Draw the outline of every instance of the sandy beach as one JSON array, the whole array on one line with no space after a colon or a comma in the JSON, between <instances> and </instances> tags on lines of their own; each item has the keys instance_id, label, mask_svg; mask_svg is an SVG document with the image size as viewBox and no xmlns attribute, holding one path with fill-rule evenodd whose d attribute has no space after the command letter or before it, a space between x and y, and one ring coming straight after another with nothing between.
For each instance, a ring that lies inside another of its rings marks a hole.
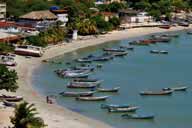
<instances>
[{"instance_id":1,"label":"sandy beach","mask_svg":"<svg viewBox=\"0 0 192 128\"><path fill-rule=\"evenodd\" d=\"M113 127L99 121L97 121L93 119L91 119L67 109L57 105L58 104L47 104L45 98L45 96L41 96L43 95L37 93L37 91L33 89L32 85L31 80L33 73L34 70L38 69L39 66L42 62L42 60L49 59L63 54L69 52L73 51L78 49L96 45L101 44L105 42L116 40L127 39L133 37L141 36L154 33L158 33L172 31L176 31L185 29L187 28L181 27L171 27L173 28L167 30L158 28L141 28L129 29L121 31L114 31L108 34L104 35L100 35L97 37L92 37L88 39L74 41L70 43L64 43L60 45L54 46L51 47L45 50L45 54L40 58L27 58L20 56L16 56L16 60L18 64L16 68L17 72L18 72L19 80L18 82L19 88L16 94L24 97L24 99L30 103L34 103L35 104L40 115L45 121L45 122L48 126L48 128L76 128L74 127L83 128L108 128ZM8 114L4 114L3 119L2 118L1 120L2 116L0 116L0 125L1 127L1 124L6 124L10 125L9 121L10 111ZM0 115L1 115L2 112L0 110Z\"/></svg>"}]
</instances>

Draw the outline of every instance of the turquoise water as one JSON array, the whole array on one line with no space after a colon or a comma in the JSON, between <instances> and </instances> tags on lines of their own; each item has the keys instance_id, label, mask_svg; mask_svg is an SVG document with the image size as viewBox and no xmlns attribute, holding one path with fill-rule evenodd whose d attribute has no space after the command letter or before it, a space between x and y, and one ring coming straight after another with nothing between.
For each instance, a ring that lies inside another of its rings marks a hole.
<instances>
[{"instance_id":1,"label":"turquoise water","mask_svg":"<svg viewBox=\"0 0 192 128\"><path fill-rule=\"evenodd\" d=\"M147 89L156 90L166 87L172 87L180 85L192 86L192 72L191 68L192 64L192 35L188 35L183 32L177 32L181 36L178 38L174 38L169 45L161 43L149 46L143 46L135 47L135 50L129 52L128 56L117 58L108 62L103 63L103 68L98 70L89 77L93 78L97 78L105 80L102 84L103 87L108 87L121 86L119 94L108 94L112 96L105 102L85 102L77 101L73 98L66 98L59 96L56 97L58 104L87 116L100 120L118 128L124 128L128 127L133 128L178 128L191 127L192 123L192 103L190 99L192 97L191 88L186 92L175 92L172 96L154 97L143 97L139 95L139 92ZM121 44L128 44L127 42L134 39L128 39L130 40L113 41L103 45L85 48L53 59L56 61L62 61L63 65L49 64L42 64L40 68L34 73L33 78L34 87L42 94L47 95L57 94L62 91L69 90L65 86L68 80L57 77L53 71L59 68L63 68L67 67L65 63L77 58L85 56L89 54L101 54L103 47L117 47ZM99 108L101 103L128 104L133 104L141 107L138 111L138 113L149 113L155 114L155 121L149 121L127 120L120 117L121 114L115 114L109 113ZM155 55L148 52L153 49L169 50L169 55ZM95 95L107 95L107 93L98 93ZM139 38L145 38L144 36Z\"/></svg>"}]
</instances>

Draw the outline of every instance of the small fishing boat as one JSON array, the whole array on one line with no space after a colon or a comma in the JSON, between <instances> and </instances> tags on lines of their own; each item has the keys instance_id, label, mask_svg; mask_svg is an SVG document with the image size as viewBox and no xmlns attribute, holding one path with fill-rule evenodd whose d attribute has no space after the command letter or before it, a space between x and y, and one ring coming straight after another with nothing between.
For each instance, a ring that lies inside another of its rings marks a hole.
<instances>
[{"instance_id":1,"label":"small fishing boat","mask_svg":"<svg viewBox=\"0 0 192 128\"><path fill-rule=\"evenodd\" d=\"M128 54L128 52L126 51L122 52L112 52L111 54L115 56L124 56Z\"/></svg>"},{"instance_id":2,"label":"small fishing boat","mask_svg":"<svg viewBox=\"0 0 192 128\"><path fill-rule=\"evenodd\" d=\"M17 64L12 56L0 55L0 63L1 65L10 66L16 66Z\"/></svg>"},{"instance_id":3,"label":"small fishing boat","mask_svg":"<svg viewBox=\"0 0 192 128\"><path fill-rule=\"evenodd\" d=\"M109 89L101 88L97 88L97 91L102 92L118 92L120 88L121 87L116 87Z\"/></svg>"},{"instance_id":4,"label":"small fishing boat","mask_svg":"<svg viewBox=\"0 0 192 128\"><path fill-rule=\"evenodd\" d=\"M159 54L159 50L151 50L150 53L157 54Z\"/></svg>"},{"instance_id":5,"label":"small fishing boat","mask_svg":"<svg viewBox=\"0 0 192 128\"><path fill-rule=\"evenodd\" d=\"M74 80L69 83L73 85L79 84L77 85L92 85L99 86L102 82L102 80L94 81L76 81Z\"/></svg>"},{"instance_id":6,"label":"small fishing boat","mask_svg":"<svg viewBox=\"0 0 192 128\"><path fill-rule=\"evenodd\" d=\"M60 95L70 97L77 97L82 96L80 97L87 96L91 96L95 93L93 91L85 92L68 92L64 91L64 92L59 93Z\"/></svg>"},{"instance_id":7,"label":"small fishing boat","mask_svg":"<svg viewBox=\"0 0 192 128\"><path fill-rule=\"evenodd\" d=\"M189 23L184 21L183 22L179 22L178 25L181 26L185 27L189 27Z\"/></svg>"},{"instance_id":8,"label":"small fishing boat","mask_svg":"<svg viewBox=\"0 0 192 128\"><path fill-rule=\"evenodd\" d=\"M172 90L175 91L186 91L188 87L184 86L180 87L176 87L172 88L164 88L161 90L166 91Z\"/></svg>"},{"instance_id":9,"label":"small fishing boat","mask_svg":"<svg viewBox=\"0 0 192 128\"><path fill-rule=\"evenodd\" d=\"M109 108L108 111L111 112L134 112L138 109L140 108L136 106L130 106L126 108L117 108L119 107L113 108Z\"/></svg>"},{"instance_id":10,"label":"small fishing boat","mask_svg":"<svg viewBox=\"0 0 192 128\"><path fill-rule=\"evenodd\" d=\"M23 98L22 96L12 96L2 95L1 94L0 99L5 100L11 102L18 102L24 99Z\"/></svg>"},{"instance_id":11,"label":"small fishing boat","mask_svg":"<svg viewBox=\"0 0 192 128\"><path fill-rule=\"evenodd\" d=\"M166 37L179 37L179 35L177 34L164 34L161 36Z\"/></svg>"},{"instance_id":12,"label":"small fishing boat","mask_svg":"<svg viewBox=\"0 0 192 128\"><path fill-rule=\"evenodd\" d=\"M101 83L103 81L101 80L96 79L82 78L77 78L72 80L75 82L86 82L97 83Z\"/></svg>"},{"instance_id":13,"label":"small fishing boat","mask_svg":"<svg viewBox=\"0 0 192 128\"><path fill-rule=\"evenodd\" d=\"M95 67L91 66L74 66L76 67L71 67L70 70L87 70L94 71L95 69Z\"/></svg>"},{"instance_id":14,"label":"small fishing boat","mask_svg":"<svg viewBox=\"0 0 192 128\"><path fill-rule=\"evenodd\" d=\"M162 50L160 50L159 53L162 54L168 54L168 51Z\"/></svg>"},{"instance_id":15,"label":"small fishing boat","mask_svg":"<svg viewBox=\"0 0 192 128\"><path fill-rule=\"evenodd\" d=\"M87 96L89 97L76 97L76 100L87 101L104 101L110 96L103 96L93 97Z\"/></svg>"},{"instance_id":16,"label":"small fishing boat","mask_svg":"<svg viewBox=\"0 0 192 128\"><path fill-rule=\"evenodd\" d=\"M134 115L130 114L124 114L123 113L122 118L129 119L154 119L154 115L142 115L132 114Z\"/></svg>"},{"instance_id":17,"label":"small fishing boat","mask_svg":"<svg viewBox=\"0 0 192 128\"><path fill-rule=\"evenodd\" d=\"M121 49L109 48L104 48L103 51L112 52L125 52L125 50Z\"/></svg>"},{"instance_id":18,"label":"small fishing boat","mask_svg":"<svg viewBox=\"0 0 192 128\"><path fill-rule=\"evenodd\" d=\"M133 50L134 50L134 47L125 46L121 45L123 46L120 46L120 49Z\"/></svg>"},{"instance_id":19,"label":"small fishing boat","mask_svg":"<svg viewBox=\"0 0 192 128\"><path fill-rule=\"evenodd\" d=\"M78 58L80 59L76 59L75 61L81 63L91 63L92 61L92 59L88 58Z\"/></svg>"},{"instance_id":20,"label":"small fishing boat","mask_svg":"<svg viewBox=\"0 0 192 128\"><path fill-rule=\"evenodd\" d=\"M133 41L128 43L130 44L128 45L135 45L142 46L146 46L150 45L150 43L141 41Z\"/></svg>"},{"instance_id":21,"label":"small fishing boat","mask_svg":"<svg viewBox=\"0 0 192 128\"><path fill-rule=\"evenodd\" d=\"M149 91L144 91L140 92L140 95L145 96L151 96L149 95L156 96L160 96L171 95L173 91L174 90L169 90L167 91L161 91L157 92Z\"/></svg>"},{"instance_id":22,"label":"small fishing boat","mask_svg":"<svg viewBox=\"0 0 192 128\"><path fill-rule=\"evenodd\" d=\"M126 104L124 105L122 105L110 104L101 104L101 108L103 109L116 108L127 108L131 106Z\"/></svg>"},{"instance_id":23,"label":"small fishing boat","mask_svg":"<svg viewBox=\"0 0 192 128\"><path fill-rule=\"evenodd\" d=\"M189 35L192 35L192 31L187 31L188 36Z\"/></svg>"},{"instance_id":24,"label":"small fishing boat","mask_svg":"<svg viewBox=\"0 0 192 128\"><path fill-rule=\"evenodd\" d=\"M96 88L98 86L94 85L89 85L75 84L71 84L67 85L67 88Z\"/></svg>"},{"instance_id":25,"label":"small fishing boat","mask_svg":"<svg viewBox=\"0 0 192 128\"><path fill-rule=\"evenodd\" d=\"M111 54L103 54L103 55L95 57L92 58L93 61L108 61L114 58L115 57Z\"/></svg>"},{"instance_id":26,"label":"small fishing boat","mask_svg":"<svg viewBox=\"0 0 192 128\"><path fill-rule=\"evenodd\" d=\"M17 46L15 49L15 54L27 56L41 57L43 55L43 51L41 47L34 46L30 45L26 45L24 46Z\"/></svg>"},{"instance_id":27,"label":"small fishing boat","mask_svg":"<svg viewBox=\"0 0 192 128\"><path fill-rule=\"evenodd\" d=\"M160 26L159 27L159 28L166 29L170 29L172 27L169 25L162 25Z\"/></svg>"},{"instance_id":28,"label":"small fishing boat","mask_svg":"<svg viewBox=\"0 0 192 128\"><path fill-rule=\"evenodd\" d=\"M9 102L5 100L4 99L3 103L5 106L10 107L16 107L16 103Z\"/></svg>"}]
</instances>

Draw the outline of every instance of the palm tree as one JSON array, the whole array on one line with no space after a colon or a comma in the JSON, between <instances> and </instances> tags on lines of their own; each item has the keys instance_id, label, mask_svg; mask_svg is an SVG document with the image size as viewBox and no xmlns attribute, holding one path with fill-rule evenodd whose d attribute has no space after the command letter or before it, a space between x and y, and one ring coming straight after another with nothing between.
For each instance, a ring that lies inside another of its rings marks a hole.
<instances>
[{"instance_id":1,"label":"palm tree","mask_svg":"<svg viewBox=\"0 0 192 128\"><path fill-rule=\"evenodd\" d=\"M46 126L43 121L42 118L38 117L35 116L38 114L36 108L34 108L34 104L30 104L26 102L24 102L22 103L17 106L16 106L14 114L15 114L14 117L10 117L11 121L11 123L15 126L12 128L42 128Z\"/></svg>"}]
</instances>

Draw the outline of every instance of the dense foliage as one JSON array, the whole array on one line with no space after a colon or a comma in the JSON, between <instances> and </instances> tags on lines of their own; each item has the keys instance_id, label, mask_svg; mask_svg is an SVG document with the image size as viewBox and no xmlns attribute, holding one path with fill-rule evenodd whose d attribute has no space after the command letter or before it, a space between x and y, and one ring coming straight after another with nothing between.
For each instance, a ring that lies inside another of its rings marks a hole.
<instances>
[{"instance_id":1,"label":"dense foliage","mask_svg":"<svg viewBox=\"0 0 192 128\"><path fill-rule=\"evenodd\" d=\"M55 44L63 40L65 36L65 30L63 28L55 27L52 27L48 28L48 29L44 31L39 33L39 35L35 36L31 36L26 38L28 43L36 46L40 46L44 47L48 45L49 44Z\"/></svg>"},{"instance_id":2,"label":"dense foliage","mask_svg":"<svg viewBox=\"0 0 192 128\"><path fill-rule=\"evenodd\" d=\"M13 52L14 51L14 47L13 46L8 44L9 43L0 43L0 53L4 53Z\"/></svg>"},{"instance_id":3,"label":"dense foliage","mask_svg":"<svg viewBox=\"0 0 192 128\"><path fill-rule=\"evenodd\" d=\"M3 89L7 90L8 91L16 91L17 87L18 89L17 83L18 82L16 82L18 78L17 74L15 70L9 70L6 66L2 65L0 65L0 90Z\"/></svg>"},{"instance_id":4,"label":"dense foliage","mask_svg":"<svg viewBox=\"0 0 192 128\"><path fill-rule=\"evenodd\" d=\"M180 10L188 10L192 8L192 1L190 0L127 0L128 3L130 7L134 8L135 9L143 10L149 12L149 14L153 16L158 20L159 20L160 16L165 15L169 20L171 13L172 12Z\"/></svg>"},{"instance_id":5,"label":"dense foliage","mask_svg":"<svg viewBox=\"0 0 192 128\"><path fill-rule=\"evenodd\" d=\"M16 106L14 114L14 117L11 117L11 121L14 127L12 128L43 128L47 125L45 125L43 120L41 119L43 118L37 117L36 118L37 112L37 111L35 107L34 108L34 104L29 104L26 102L24 102Z\"/></svg>"}]
</instances>

